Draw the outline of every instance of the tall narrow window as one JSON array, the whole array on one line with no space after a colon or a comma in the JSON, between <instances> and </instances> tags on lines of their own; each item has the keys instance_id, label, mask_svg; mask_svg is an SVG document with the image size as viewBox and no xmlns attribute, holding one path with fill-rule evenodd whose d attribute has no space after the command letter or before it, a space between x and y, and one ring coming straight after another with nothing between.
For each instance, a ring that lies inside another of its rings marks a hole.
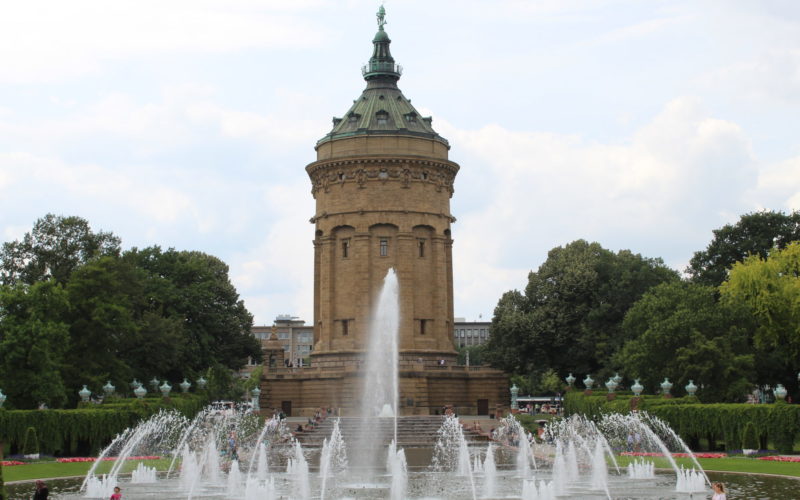
<instances>
[{"instance_id":1,"label":"tall narrow window","mask_svg":"<svg viewBox=\"0 0 800 500\"><path fill-rule=\"evenodd\" d=\"M344 336L348 335L349 331L349 320L345 319L341 319L342 327L342 335Z\"/></svg>"},{"instance_id":2,"label":"tall narrow window","mask_svg":"<svg viewBox=\"0 0 800 500\"><path fill-rule=\"evenodd\" d=\"M388 238L380 238L379 243L380 257L384 257L388 256Z\"/></svg>"},{"instance_id":3,"label":"tall narrow window","mask_svg":"<svg viewBox=\"0 0 800 500\"><path fill-rule=\"evenodd\" d=\"M418 257L423 258L425 257L425 239L419 239L417 240L418 250Z\"/></svg>"},{"instance_id":4,"label":"tall narrow window","mask_svg":"<svg viewBox=\"0 0 800 500\"><path fill-rule=\"evenodd\" d=\"M427 320L423 319L420 319L420 335L425 335L426 333L426 326Z\"/></svg>"},{"instance_id":5,"label":"tall narrow window","mask_svg":"<svg viewBox=\"0 0 800 500\"><path fill-rule=\"evenodd\" d=\"M348 238L342 240L342 257L344 258L348 258L349 256L350 239Z\"/></svg>"}]
</instances>

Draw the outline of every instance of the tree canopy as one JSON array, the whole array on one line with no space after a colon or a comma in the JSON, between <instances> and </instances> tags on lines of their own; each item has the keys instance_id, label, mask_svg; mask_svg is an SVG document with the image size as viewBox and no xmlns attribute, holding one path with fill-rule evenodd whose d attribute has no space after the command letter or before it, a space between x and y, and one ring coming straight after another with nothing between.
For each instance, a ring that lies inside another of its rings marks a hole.
<instances>
[{"instance_id":1,"label":"tree canopy","mask_svg":"<svg viewBox=\"0 0 800 500\"><path fill-rule=\"evenodd\" d=\"M120 239L108 232L92 232L88 220L73 216L66 217L49 214L35 222L32 231L25 234L21 240L4 243L0 252L0 283L8 284L21 283L31 284L51 278L60 283L65 283L76 268L96 257L106 255L118 256L120 249Z\"/></svg>"},{"instance_id":2,"label":"tree canopy","mask_svg":"<svg viewBox=\"0 0 800 500\"><path fill-rule=\"evenodd\" d=\"M260 345L251 332L252 318L229 279L227 265L218 258L196 251L163 250L156 247L119 252L119 240L109 233L94 234L84 220L74 217L58 218L49 216L39 222L23 241L5 245L0 266L9 278L0 291L0 385L10 394L9 403L17 407L33 407L42 401L54 407L76 398L76 392L84 383L97 394L107 379L121 389L135 377L143 381L155 376L172 380L196 376L214 366L237 370L250 357L260 361ZM7 261L8 252L25 246L35 264L14 257ZM55 228L66 226L72 229L60 236ZM47 233L46 243L40 236Z\"/></svg>"},{"instance_id":3,"label":"tree canopy","mask_svg":"<svg viewBox=\"0 0 800 500\"><path fill-rule=\"evenodd\" d=\"M755 377L755 356L749 340L754 320L740 304L722 304L717 302L717 288L688 282L675 281L658 285L647 292L628 312L623 323L626 336L629 340L615 357L615 365L623 367L628 379L638 378L645 387L654 392L664 377L669 377L678 394L691 379L702 386L699 395L706 401L739 401L747 393Z\"/></svg>"},{"instance_id":4,"label":"tree canopy","mask_svg":"<svg viewBox=\"0 0 800 500\"><path fill-rule=\"evenodd\" d=\"M796 361L800 355L800 241L788 245L782 250L777 248L765 258L753 255L732 267L728 281L720 287L723 302L727 304L739 303L744 305L748 311L758 322L754 338L756 346L769 350L776 350L781 353L782 363L788 368L794 369Z\"/></svg>"},{"instance_id":5,"label":"tree canopy","mask_svg":"<svg viewBox=\"0 0 800 500\"><path fill-rule=\"evenodd\" d=\"M784 248L791 242L800 240L800 212L796 211L789 213L770 211L761 211L743 215L735 224L729 224L713 231L714 237L705 250L696 252L690 262L687 272L695 282L707 285L718 286L728 279L728 271L735 263L740 262L752 254L765 258L773 248Z\"/></svg>"},{"instance_id":6,"label":"tree canopy","mask_svg":"<svg viewBox=\"0 0 800 500\"><path fill-rule=\"evenodd\" d=\"M660 259L652 259L624 250L615 253L603 248L600 244L578 240L565 246L551 249L547 259L536 272L531 272L524 295L517 291L505 292L495 310L486 355L492 364L513 373L538 373L551 369L557 372L596 373L602 369L610 370L613 356L623 345L625 338L622 331L622 321L629 308L650 288L660 283L678 280L677 272L666 267Z\"/></svg>"}]
</instances>

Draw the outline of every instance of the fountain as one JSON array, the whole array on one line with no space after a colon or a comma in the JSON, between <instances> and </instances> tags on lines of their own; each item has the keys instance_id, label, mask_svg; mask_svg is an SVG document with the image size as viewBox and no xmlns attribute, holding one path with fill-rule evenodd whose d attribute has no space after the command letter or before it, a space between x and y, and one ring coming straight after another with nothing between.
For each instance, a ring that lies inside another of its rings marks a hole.
<instances>
[{"instance_id":1,"label":"fountain","mask_svg":"<svg viewBox=\"0 0 800 500\"><path fill-rule=\"evenodd\" d=\"M486 457L483 464L484 477L483 492L485 498L491 498L495 496L496 492L497 471L494 454L494 446L491 442L488 446L486 453Z\"/></svg>"},{"instance_id":2,"label":"fountain","mask_svg":"<svg viewBox=\"0 0 800 500\"><path fill-rule=\"evenodd\" d=\"M632 479L651 479L655 477L655 466L653 462L647 462L642 459L638 459L628 464L628 477Z\"/></svg>"},{"instance_id":3,"label":"fountain","mask_svg":"<svg viewBox=\"0 0 800 500\"><path fill-rule=\"evenodd\" d=\"M346 443L337 418L328 436L317 443L296 441L281 420L275 418L262 422L245 407L229 411L207 408L190 421L173 412L163 412L120 434L99 456L117 458L108 476L96 476L96 463L83 483L81 497L108 498L113 487L123 480L125 459L137 455L162 454L171 461L168 472L159 481L153 468L138 464L125 488L127 499L156 497L174 499L190 498L263 500L320 498L399 499L423 497L445 499L513 497L525 500L554 500L558 498L646 498L707 492L707 478L698 465L692 470L679 469L670 451L690 452L683 441L664 423L643 413L632 415L606 415L596 421L576 416L551 422L545 428L541 441L527 432L513 415L499 421L491 443L469 442L457 417L444 415L434 444L424 446L429 456L398 447L398 279L390 269L380 292L371 328L362 411L365 418L358 422L358 436ZM620 470L614 451L625 449L631 435L638 451L664 454L675 476L655 471L653 463L639 460Z\"/></svg>"}]
</instances>

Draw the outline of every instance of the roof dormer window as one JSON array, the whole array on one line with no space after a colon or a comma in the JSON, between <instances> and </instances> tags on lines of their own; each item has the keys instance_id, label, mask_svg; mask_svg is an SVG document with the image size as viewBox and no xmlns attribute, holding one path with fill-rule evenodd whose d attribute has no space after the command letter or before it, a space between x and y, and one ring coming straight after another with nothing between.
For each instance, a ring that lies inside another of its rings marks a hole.
<instances>
[{"instance_id":1,"label":"roof dormer window","mask_svg":"<svg viewBox=\"0 0 800 500\"><path fill-rule=\"evenodd\" d=\"M417 121L417 117L416 113L412 112L411 112L404 115L405 119L406 122L410 123L414 123Z\"/></svg>"},{"instance_id":2,"label":"roof dormer window","mask_svg":"<svg viewBox=\"0 0 800 500\"><path fill-rule=\"evenodd\" d=\"M348 115L348 122L351 123L356 123L359 121L360 117L360 115L355 113L352 113Z\"/></svg>"},{"instance_id":3,"label":"roof dormer window","mask_svg":"<svg viewBox=\"0 0 800 500\"><path fill-rule=\"evenodd\" d=\"M387 112L382 110L376 113L376 123L379 125L384 125L388 124L388 120L389 116Z\"/></svg>"}]
</instances>

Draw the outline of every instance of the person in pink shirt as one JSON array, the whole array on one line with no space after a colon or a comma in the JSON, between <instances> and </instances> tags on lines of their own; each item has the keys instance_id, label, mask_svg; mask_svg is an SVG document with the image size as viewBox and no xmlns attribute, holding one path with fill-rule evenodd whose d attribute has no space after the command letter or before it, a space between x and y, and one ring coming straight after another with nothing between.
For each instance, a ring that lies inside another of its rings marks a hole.
<instances>
[{"instance_id":1,"label":"person in pink shirt","mask_svg":"<svg viewBox=\"0 0 800 500\"><path fill-rule=\"evenodd\" d=\"M118 487L114 487L114 493L111 495L110 500L121 500L122 498L121 491L120 487L116 486Z\"/></svg>"}]
</instances>

